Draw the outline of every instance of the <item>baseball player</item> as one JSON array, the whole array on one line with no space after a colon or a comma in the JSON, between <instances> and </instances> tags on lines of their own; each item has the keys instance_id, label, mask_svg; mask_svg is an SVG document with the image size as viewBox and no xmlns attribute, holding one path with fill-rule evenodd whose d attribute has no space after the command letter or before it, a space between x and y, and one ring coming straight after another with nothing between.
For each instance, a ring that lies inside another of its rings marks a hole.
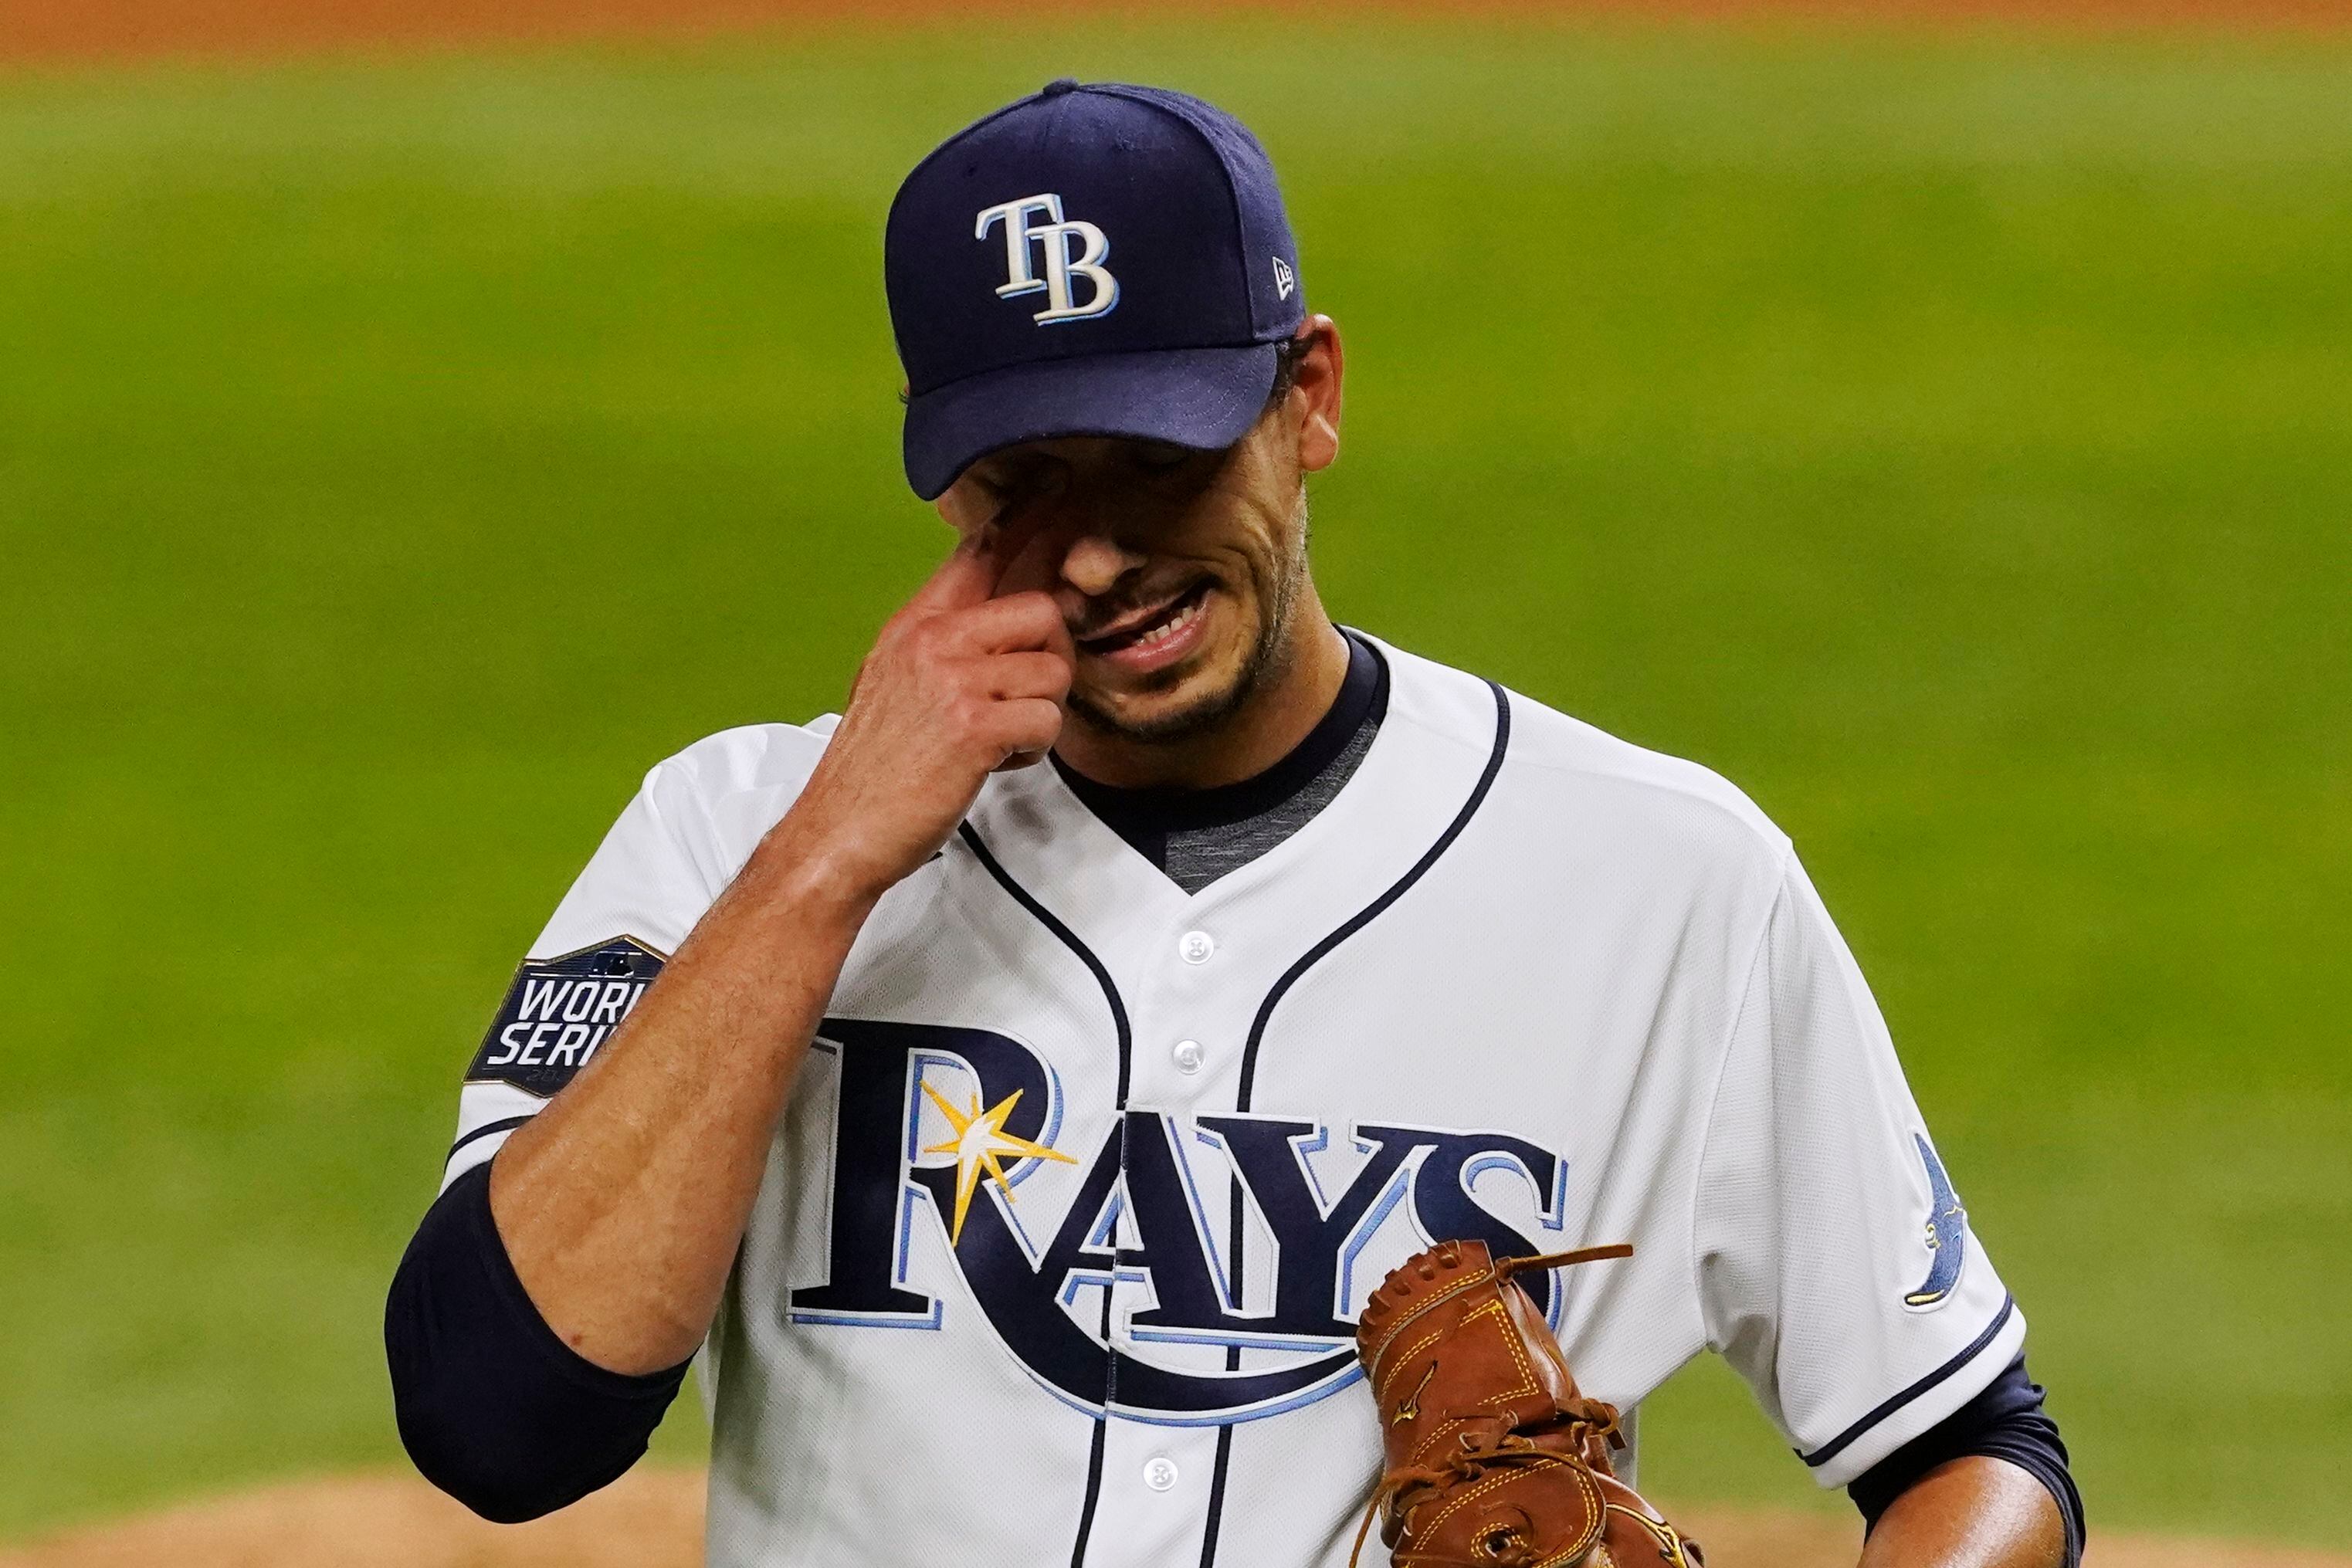
<instances>
[{"instance_id":1,"label":"baseball player","mask_svg":"<svg viewBox=\"0 0 2352 1568\"><path fill-rule=\"evenodd\" d=\"M1864 1563L2050 1568L2079 1554L2082 1507L2021 1354L2026 1324L1955 1194L1862 976L1784 836L1729 783L1332 621L1308 570L1307 481L1339 451L1344 360L1336 325L1307 311L1292 232L1265 152L1230 115L1178 92L1061 79L958 132L907 176L886 225L886 288L908 384L903 464L955 534L952 550L880 631L837 716L727 730L656 765L532 946L467 1072L445 1179L392 1288L386 1331L402 1435L425 1476L494 1520L555 1510L625 1470L695 1362L713 1425L708 1551L715 1568L954 1563L965 1568L1334 1568L1383 1463L1381 1430L1355 1350L1357 1321L1389 1269L1437 1242L1503 1259L1630 1242L1632 1255L1517 1277L1589 1395L1627 1412L1701 1350L1727 1357L1818 1483L1848 1488L1870 1525Z\"/></svg>"}]
</instances>

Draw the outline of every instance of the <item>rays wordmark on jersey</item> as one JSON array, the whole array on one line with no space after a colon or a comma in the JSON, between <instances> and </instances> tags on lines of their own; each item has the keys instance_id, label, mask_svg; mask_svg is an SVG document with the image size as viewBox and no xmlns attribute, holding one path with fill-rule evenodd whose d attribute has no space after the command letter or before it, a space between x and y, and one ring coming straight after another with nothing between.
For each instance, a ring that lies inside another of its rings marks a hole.
<instances>
[{"instance_id":1,"label":"rays wordmark on jersey","mask_svg":"<svg viewBox=\"0 0 2352 1568\"><path fill-rule=\"evenodd\" d=\"M916 1227L934 1223L992 1333L1047 1389L1084 1410L1171 1425L1223 1424L1276 1414L1328 1396L1358 1377L1351 1311L1391 1263L1432 1238L1479 1238L1506 1256L1543 1250L1486 1203L1508 1183L1539 1230L1561 1228L1568 1166L1563 1157L1511 1134L1322 1121L1259 1113L1189 1116L1132 1105L1116 1116L1093 1148L1057 1147L1064 1101L1054 1069L1024 1042L985 1030L832 1018L820 1029L817 1048L838 1061L825 1281L790 1291L787 1312L796 1323L935 1330L946 1325L945 1281L909 1278ZM1018 1190L1050 1164L1072 1166L1076 1195L1056 1214ZM1244 1292L1239 1262L1246 1213L1273 1245L1256 1288ZM1223 1347L1223 1371L1197 1350L1163 1364L1140 1353L1150 1345ZM1393 1221L1423 1239L1373 1254L1374 1237ZM1559 1301L1549 1278L1527 1277L1539 1309L1556 1322ZM1136 1304L1114 1336L1111 1296L1121 1282ZM1230 1179L1230 1207L1205 1200L1214 1176Z\"/></svg>"}]
</instances>

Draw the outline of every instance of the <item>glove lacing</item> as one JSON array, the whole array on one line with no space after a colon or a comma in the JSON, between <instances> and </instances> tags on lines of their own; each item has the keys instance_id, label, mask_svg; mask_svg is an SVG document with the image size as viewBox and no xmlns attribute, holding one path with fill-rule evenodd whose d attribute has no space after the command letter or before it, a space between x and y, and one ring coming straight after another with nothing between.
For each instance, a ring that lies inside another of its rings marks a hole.
<instances>
[{"instance_id":1,"label":"glove lacing","mask_svg":"<svg viewBox=\"0 0 2352 1568\"><path fill-rule=\"evenodd\" d=\"M1604 1402L1579 1399L1563 1413L1566 1418L1532 1436L1511 1430L1498 1419L1482 1422L1460 1434L1458 1448L1446 1453L1442 1463L1402 1469L1383 1476L1370 1496L1350 1554L1349 1568L1356 1568L1375 1517L1382 1520L1384 1541L1390 1542L1407 1526L1412 1511L1461 1486L1477 1481L1489 1469L1563 1466L1588 1470L1592 1467L1583 1456L1586 1444L1595 1438L1621 1448L1617 1408ZM1525 1549L1515 1552L1507 1549L1491 1556L1497 1568L1508 1568L1533 1558Z\"/></svg>"}]
</instances>

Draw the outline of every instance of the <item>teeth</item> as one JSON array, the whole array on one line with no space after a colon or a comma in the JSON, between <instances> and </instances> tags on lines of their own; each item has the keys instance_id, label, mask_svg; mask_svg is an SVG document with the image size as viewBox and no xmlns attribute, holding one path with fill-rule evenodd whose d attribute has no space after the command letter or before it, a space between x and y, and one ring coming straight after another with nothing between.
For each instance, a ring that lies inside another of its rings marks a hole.
<instances>
[{"instance_id":1,"label":"teeth","mask_svg":"<svg viewBox=\"0 0 2352 1568\"><path fill-rule=\"evenodd\" d=\"M1181 631L1196 618L1201 609L1201 601L1195 600L1188 604L1175 616L1137 640L1131 646L1139 650L1147 650L1162 643Z\"/></svg>"}]
</instances>

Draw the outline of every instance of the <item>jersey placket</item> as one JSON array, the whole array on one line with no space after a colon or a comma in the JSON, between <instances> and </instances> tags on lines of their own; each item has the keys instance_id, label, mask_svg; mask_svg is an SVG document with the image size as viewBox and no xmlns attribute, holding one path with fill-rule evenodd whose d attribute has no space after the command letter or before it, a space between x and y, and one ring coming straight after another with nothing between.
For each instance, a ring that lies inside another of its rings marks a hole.
<instances>
[{"instance_id":1,"label":"jersey placket","mask_svg":"<svg viewBox=\"0 0 2352 1568\"><path fill-rule=\"evenodd\" d=\"M1238 1341L1265 1338L1228 1317L1272 1311L1274 1249L1205 1119L1275 1113L1310 1120L1327 1109L1322 1093L1253 1107L1243 1089L1255 1023L1287 987L1408 889L1475 810L1500 757L1504 730L1486 747L1444 754L1442 769L1376 745L1351 787L1294 839L1189 898L1067 793L1043 778L1000 779L1000 800L1026 796L1023 813L982 814L1011 875L1053 896L1075 945L1097 956L1130 1027L1126 1094L1119 1107L1122 1210L1106 1325L1110 1416L1097 1424L1072 1562L1086 1568L1165 1568L1249 1552L1221 1515L1236 1454L1248 1450L1250 1421L1221 1422L1222 1394L1199 1411L1158 1409L1119 1382L1167 1368L1213 1385L1297 1369L1337 1354L1352 1367L1352 1347L1251 1349ZM1193 1239L1217 1278L1216 1302L1171 1314L1170 1273L1193 1268ZM1282 1408L1317 1403L1347 1384L1302 1383ZM1499 719L1502 697L1481 684L1469 703ZM1318 1038L1309 1019L1307 1034L1277 1030L1292 1050ZM1154 1225L1137 1225L1147 1202Z\"/></svg>"},{"instance_id":2,"label":"jersey placket","mask_svg":"<svg viewBox=\"0 0 2352 1568\"><path fill-rule=\"evenodd\" d=\"M1180 1182L1202 1251L1223 1302L1231 1307L1240 1286L1226 1275L1231 1263L1223 1234L1233 1190L1223 1154L1198 1133L1197 1116L1231 1108L1243 1030L1247 1018L1251 967L1195 899L1168 907L1127 955L1135 1033L1133 1074L1121 1154L1122 1192ZM1222 1427L1145 1416L1130 1407L1107 1423L1095 1520L1084 1562L1087 1568L1125 1568L1199 1561L1214 1510ZM1146 1242L1131 1199L1120 1228L1120 1266L1113 1289L1110 1353L1161 1364L1193 1364L1206 1376L1228 1370L1228 1350L1202 1334L1137 1324L1136 1318L1166 1302L1141 1268ZM1154 1211L1164 1228L1171 1209L1163 1194Z\"/></svg>"}]
</instances>

